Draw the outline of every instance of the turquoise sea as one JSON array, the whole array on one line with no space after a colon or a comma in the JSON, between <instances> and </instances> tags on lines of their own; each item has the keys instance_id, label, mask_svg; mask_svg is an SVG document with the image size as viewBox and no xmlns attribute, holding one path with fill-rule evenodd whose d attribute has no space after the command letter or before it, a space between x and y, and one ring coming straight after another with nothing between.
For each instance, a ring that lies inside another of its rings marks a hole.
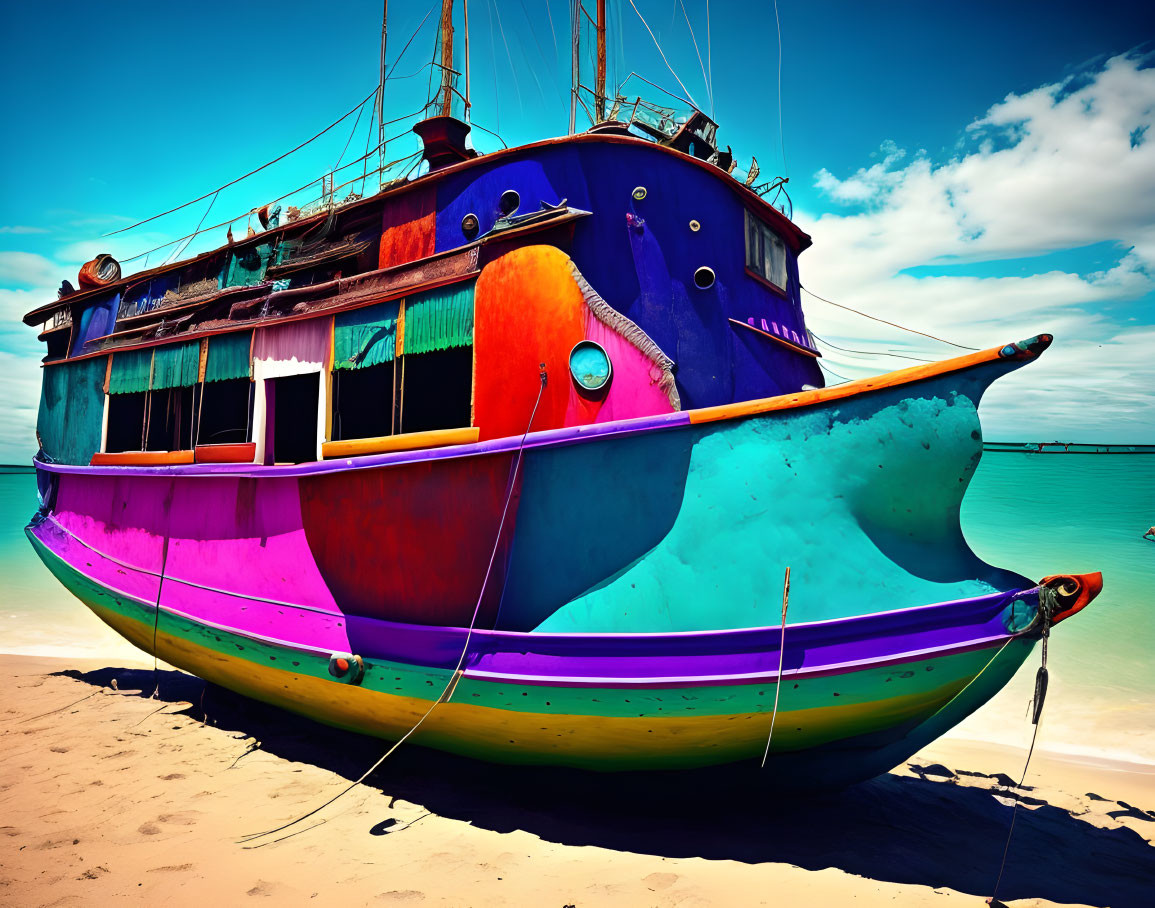
<instances>
[{"instance_id":1,"label":"turquoise sea","mask_svg":"<svg viewBox=\"0 0 1155 908\"><path fill-rule=\"evenodd\" d=\"M1155 522L1155 455L1036 454L987 452L962 507L963 528L974 550L986 561L1036 579L1049 574L1103 571L1106 589L1091 607L1056 629L1050 648L1051 681L1039 747L1076 753L1103 754L1155 763L1155 541L1142 539L1143 532ZM105 658L116 664L147 658L108 629L56 583L32 552L22 529L36 507L35 477L30 473L0 474L0 652ZM1039 658L1037 651L1012 683L957 730L956 735L1025 746L1031 735L1025 715Z\"/></svg>"}]
</instances>

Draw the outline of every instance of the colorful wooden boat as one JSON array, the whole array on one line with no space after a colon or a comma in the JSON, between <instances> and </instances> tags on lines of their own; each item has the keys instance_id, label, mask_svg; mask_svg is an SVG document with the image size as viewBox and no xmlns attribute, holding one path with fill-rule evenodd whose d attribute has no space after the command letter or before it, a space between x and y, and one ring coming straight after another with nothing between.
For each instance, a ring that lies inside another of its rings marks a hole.
<instances>
[{"instance_id":1,"label":"colorful wooden boat","mask_svg":"<svg viewBox=\"0 0 1155 908\"><path fill-rule=\"evenodd\" d=\"M770 779L781 784L839 785L886 771L977 708L1008 681L1046 629L1083 608L1102 588L1099 575L1060 575L1038 582L986 565L966 547L958 508L983 449L976 408L988 383L1042 354L1049 335L826 389L800 305L797 259L811 239L719 164L710 121L698 112L673 134L630 135L625 124L482 156L463 153L466 124L440 114L418 124L429 172L373 195L290 221L203 255L64 296L26 316L48 343L38 432L41 508L26 530L37 553L66 588L140 649L213 682L339 727L396 739L421 722L418 743L484 759L602 769L683 768L760 759L774 718ZM781 650L778 601L785 567L795 576Z\"/></svg>"}]
</instances>

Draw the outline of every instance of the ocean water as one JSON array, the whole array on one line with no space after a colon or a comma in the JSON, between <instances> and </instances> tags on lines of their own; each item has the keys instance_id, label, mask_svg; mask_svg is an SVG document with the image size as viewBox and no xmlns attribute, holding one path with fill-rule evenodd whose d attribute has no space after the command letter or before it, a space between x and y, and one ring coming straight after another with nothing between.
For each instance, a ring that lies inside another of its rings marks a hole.
<instances>
[{"instance_id":1,"label":"ocean water","mask_svg":"<svg viewBox=\"0 0 1155 908\"><path fill-rule=\"evenodd\" d=\"M1105 590L1090 607L1055 629L1049 650L1050 687L1039 738L1040 748L1076 753L1094 754L1155 763L1155 541L1142 539L1143 532L1155 522L1155 455L986 453L964 501L961 523L972 548L986 561L1036 579L1051 574L1103 571ZM37 505L35 478L30 472L0 475L0 652L107 658L114 663L148 658L117 636L61 587L36 558L22 531ZM1032 730L1025 715L1039 658L1038 649L1014 680L995 698L951 733L956 736L1025 746Z\"/></svg>"}]
</instances>

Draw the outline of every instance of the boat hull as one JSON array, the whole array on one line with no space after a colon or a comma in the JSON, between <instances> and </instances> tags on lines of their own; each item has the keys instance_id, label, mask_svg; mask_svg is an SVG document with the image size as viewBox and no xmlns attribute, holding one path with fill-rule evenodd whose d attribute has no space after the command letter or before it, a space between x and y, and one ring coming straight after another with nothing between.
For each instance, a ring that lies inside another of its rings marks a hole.
<instances>
[{"instance_id":1,"label":"boat hull","mask_svg":"<svg viewBox=\"0 0 1155 908\"><path fill-rule=\"evenodd\" d=\"M981 452L976 406L986 385L1022 360L990 350L935 370L913 370L889 381L713 411L694 411L427 452L407 452L300 466L74 467L41 464L43 508L27 530L38 555L67 588L134 645L209 681L338 727L396 740L422 721L416 742L485 760L606 770L681 769L760 760L777 699L768 783L794 787L843 785L888 770L988 700L1026 659L1039 633L1040 588L1025 578L985 565L968 549L958 525L958 507ZM796 572L780 677L777 614L782 569ZM365 666L357 679L330 669L343 657ZM497 551L492 585L482 583L487 558Z\"/></svg>"},{"instance_id":2,"label":"boat hull","mask_svg":"<svg viewBox=\"0 0 1155 908\"><path fill-rule=\"evenodd\" d=\"M766 743L777 680L769 665L761 678L745 681L738 678L597 683L562 679L491 677L465 670L449 701L439 704L422 725L418 743L466 756L504 763L543 764L600 770L683 769L760 759ZM453 678L452 666L429 666L375 658L367 660L364 678L356 685L341 684L329 674L330 653L257 638L154 607L95 582L31 534L35 548L58 579L108 625L138 647L208 681L332 726L397 740L421 718ZM897 744L905 757L925 743L917 729L929 720L961 710L960 696L980 676L997 691L1029 654L1035 637L1011 634L959 641L923 654L876 659L876 664L786 674L775 724L773 768L788 772L785 785L845 784L886 770L893 762L876 770L871 755ZM952 716L952 725L970 710Z\"/></svg>"}]
</instances>

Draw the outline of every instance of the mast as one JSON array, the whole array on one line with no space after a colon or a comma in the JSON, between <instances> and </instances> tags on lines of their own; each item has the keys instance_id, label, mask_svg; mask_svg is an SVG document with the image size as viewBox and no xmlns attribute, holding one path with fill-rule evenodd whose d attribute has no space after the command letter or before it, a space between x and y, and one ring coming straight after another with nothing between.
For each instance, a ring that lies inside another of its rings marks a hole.
<instances>
[{"instance_id":1,"label":"mast","mask_svg":"<svg viewBox=\"0 0 1155 908\"><path fill-rule=\"evenodd\" d=\"M606 95L605 91L606 71L606 5L605 0L597 0L596 43L596 49L595 102L596 118L599 123L605 120Z\"/></svg>"},{"instance_id":2,"label":"mast","mask_svg":"<svg viewBox=\"0 0 1155 908\"><path fill-rule=\"evenodd\" d=\"M569 134L573 135L576 131L576 111L578 99L578 91L580 71L580 63L579 56L581 0L571 0L571 42L572 46L571 69L571 103L569 123Z\"/></svg>"},{"instance_id":3,"label":"mast","mask_svg":"<svg viewBox=\"0 0 1155 908\"><path fill-rule=\"evenodd\" d=\"M384 181L385 149L385 131L383 111L384 107L384 93L386 73L387 12L388 0L383 0L383 9L380 54L380 78L377 99L377 116L379 127L379 165L382 169L379 175L380 179Z\"/></svg>"},{"instance_id":4,"label":"mast","mask_svg":"<svg viewBox=\"0 0 1155 908\"><path fill-rule=\"evenodd\" d=\"M443 96L441 108L441 116L450 116L452 104L453 46L453 0L442 0L441 31L442 57L441 61L442 73L442 88Z\"/></svg>"},{"instance_id":5,"label":"mast","mask_svg":"<svg viewBox=\"0 0 1155 908\"><path fill-rule=\"evenodd\" d=\"M471 97L470 90L470 66L469 43L468 0L463 0L464 22L464 61L465 83L465 100L464 119L467 124L470 120Z\"/></svg>"}]
</instances>

